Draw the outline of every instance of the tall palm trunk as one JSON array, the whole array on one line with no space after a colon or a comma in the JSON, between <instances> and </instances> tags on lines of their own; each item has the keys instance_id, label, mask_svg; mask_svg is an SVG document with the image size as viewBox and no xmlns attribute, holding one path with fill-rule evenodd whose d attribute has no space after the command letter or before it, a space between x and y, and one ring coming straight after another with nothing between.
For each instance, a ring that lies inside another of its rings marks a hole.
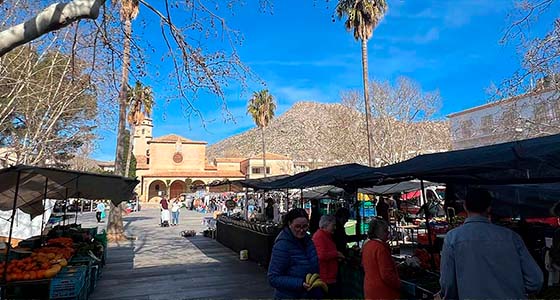
<instances>
[{"instance_id":1,"label":"tall palm trunk","mask_svg":"<svg viewBox=\"0 0 560 300\"><path fill-rule=\"evenodd\" d=\"M131 19L124 20L124 31L125 35L123 45L123 58L121 82L121 88L119 94L119 114L118 129L115 164L115 175L124 175L124 168L123 164L125 152L124 148L126 136L125 128L126 126L127 86L129 74L130 56L131 48L130 50L131 29ZM113 241L125 239L124 232L124 228L122 216L123 208L122 202L120 205L114 206L112 203L107 226L108 238Z\"/></svg>"},{"instance_id":2,"label":"tall palm trunk","mask_svg":"<svg viewBox=\"0 0 560 300\"><path fill-rule=\"evenodd\" d=\"M129 175L131 160L133 153L133 144L135 132L135 127L137 127L133 124L131 124L131 131L129 137L128 151L127 155L127 159L126 163L124 176L126 177L130 176Z\"/></svg>"},{"instance_id":3,"label":"tall palm trunk","mask_svg":"<svg viewBox=\"0 0 560 300\"><path fill-rule=\"evenodd\" d=\"M368 88L368 69L367 46L367 40L363 39L361 44L362 56L363 77L364 95L364 100L366 116L367 146L368 144L368 160L369 166L374 166L373 157L372 144L373 146L373 132L371 128L372 123L370 102Z\"/></svg>"},{"instance_id":4,"label":"tall palm trunk","mask_svg":"<svg viewBox=\"0 0 560 300\"><path fill-rule=\"evenodd\" d=\"M264 173L264 177L267 177L266 158L265 141L265 128L263 125L261 128L262 141L263 163Z\"/></svg>"}]
</instances>

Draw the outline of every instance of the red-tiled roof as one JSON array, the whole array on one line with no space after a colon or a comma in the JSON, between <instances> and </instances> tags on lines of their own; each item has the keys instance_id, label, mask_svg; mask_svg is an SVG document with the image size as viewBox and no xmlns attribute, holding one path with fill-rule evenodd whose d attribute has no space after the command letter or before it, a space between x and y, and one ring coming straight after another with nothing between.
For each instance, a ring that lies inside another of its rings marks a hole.
<instances>
[{"instance_id":1,"label":"red-tiled roof","mask_svg":"<svg viewBox=\"0 0 560 300\"><path fill-rule=\"evenodd\" d=\"M290 158L284 155L277 154L275 153L271 153L267 152L265 156L266 160L290 160ZM247 159L262 159L263 156L262 153L259 153ZM245 160L247 160L246 158Z\"/></svg>"},{"instance_id":2,"label":"red-tiled roof","mask_svg":"<svg viewBox=\"0 0 560 300\"><path fill-rule=\"evenodd\" d=\"M180 143L193 144L207 144L207 142L201 141L194 141L175 134L169 134L164 136L156 138L150 141L147 142L150 143L176 143L178 140L182 142Z\"/></svg>"},{"instance_id":3,"label":"red-tiled roof","mask_svg":"<svg viewBox=\"0 0 560 300\"><path fill-rule=\"evenodd\" d=\"M214 160L218 163L238 163L244 160L246 160L246 158L217 158Z\"/></svg>"},{"instance_id":4,"label":"red-tiled roof","mask_svg":"<svg viewBox=\"0 0 560 300\"><path fill-rule=\"evenodd\" d=\"M217 170L218 168L216 166L207 164L205 166L205 170Z\"/></svg>"},{"instance_id":5,"label":"red-tiled roof","mask_svg":"<svg viewBox=\"0 0 560 300\"><path fill-rule=\"evenodd\" d=\"M189 177L193 178L202 177L206 177L229 178L246 178L240 171L222 170L217 171L179 171L157 172L146 174L145 173L144 177Z\"/></svg>"}]
</instances>

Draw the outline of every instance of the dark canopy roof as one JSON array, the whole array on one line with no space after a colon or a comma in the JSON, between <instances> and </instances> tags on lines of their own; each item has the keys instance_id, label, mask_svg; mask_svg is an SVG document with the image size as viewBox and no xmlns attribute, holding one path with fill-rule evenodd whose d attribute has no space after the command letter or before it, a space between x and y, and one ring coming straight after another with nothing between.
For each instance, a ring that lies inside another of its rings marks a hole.
<instances>
[{"instance_id":1,"label":"dark canopy roof","mask_svg":"<svg viewBox=\"0 0 560 300\"><path fill-rule=\"evenodd\" d=\"M525 184L503 185L477 185L455 184L448 184L446 192L446 201L449 206L453 207L457 210L462 211L463 209L462 204L470 188L481 188L490 191L492 195L492 215L499 217L509 217L536 218L552 216L551 209L560 199L560 183L542 183L540 184Z\"/></svg>"},{"instance_id":2,"label":"dark canopy roof","mask_svg":"<svg viewBox=\"0 0 560 300\"><path fill-rule=\"evenodd\" d=\"M484 184L509 184L555 182L560 181L560 135L549 136L476 148L470 149L422 155L400 163L380 168L366 170L362 173L347 179L360 186L372 186L379 183L380 176L384 178L383 183L397 182L415 178L436 182L453 183Z\"/></svg>"},{"instance_id":3,"label":"dark canopy roof","mask_svg":"<svg viewBox=\"0 0 560 300\"><path fill-rule=\"evenodd\" d=\"M0 210L12 210L15 196L17 191L16 207L33 216L43 214L43 206L42 201L44 197L46 184L47 199L63 200L69 198L102 199L109 199L115 204L131 199L134 189L139 180L112 175L107 175L51 168L18 165L0 170ZM19 185L17 185L18 173L20 177Z\"/></svg>"},{"instance_id":4,"label":"dark canopy roof","mask_svg":"<svg viewBox=\"0 0 560 300\"><path fill-rule=\"evenodd\" d=\"M421 190L421 184L419 180L410 180L412 181L407 181L391 184L382 185L376 186L369 188L361 188L357 191L364 193L374 194L379 195L389 195L397 193L414 191ZM436 186L439 184L433 182L425 181L424 183L424 187Z\"/></svg>"},{"instance_id":5,"label":"dark canopy roof","mask_svg":"<svg viewBox=\"0 0 560 300\"><path fill-rule=\"evenodd\" d=\"M269 177L265 180L259 179L253 181L247 184L247 181L239 181L242 185L256 189L267 190L296 188L301 189L305 188L330 185L345 188L353 182L346 179L357 174L361 174L370 169L369 167L354 163L330 167L298 173L292 176L282 176Z\"/></svg>"}]
</instances>

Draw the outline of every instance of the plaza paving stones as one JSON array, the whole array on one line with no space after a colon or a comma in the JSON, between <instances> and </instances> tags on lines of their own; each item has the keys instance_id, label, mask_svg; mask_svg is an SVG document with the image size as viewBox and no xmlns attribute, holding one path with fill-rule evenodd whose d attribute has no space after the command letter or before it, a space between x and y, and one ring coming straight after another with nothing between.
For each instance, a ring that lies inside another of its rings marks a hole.
<instances>
[{"instance_id":1,"label":"plaza paving stones","mask_svg":"<svg viewBox=\"0 0 560 300\"><path fill-rule=\"evenodd\" d=\"M124 217L124 223L128 235L136 236L136 240L128 242L109 244L107 263L95 290L90 298L94 300L111 299L127 300L132 299L147 300L212 298L217 299L256 298L272 298L273 292L266 279L266 270L251 261L239 261L239 255L212 239L204 237L201 233L204 228L201 221L207 215L181 209L179 226L165 228L159 227L159 209L147 208ZM99 226L100 230L105 227L106 223L96 223L95 213L85 213L80 215L79 222L85 227ZM195 230L199 233L195 237L185 238L180 236L181 230Z\"/></svg>"}]
</instances>

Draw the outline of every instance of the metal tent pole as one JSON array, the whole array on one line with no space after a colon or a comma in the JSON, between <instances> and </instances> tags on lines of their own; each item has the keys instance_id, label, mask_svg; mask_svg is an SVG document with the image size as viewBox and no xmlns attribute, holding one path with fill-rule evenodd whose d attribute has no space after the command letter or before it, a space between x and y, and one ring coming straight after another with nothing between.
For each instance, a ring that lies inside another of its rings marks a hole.
<instances>
[{"instance_id":1,"label":"metal tent pole","mask_svg":"<svg viewBox=\"0 0 560 300\"><path fill-rule=\"evenodd\" d=\"M357 188L353 194L354 200L355 200L354 203L356 203L356 222L355 233L360 239L361 241L361 226L362 222L361 218L360 209L361 204L358 200L358 190Z\"/></svg>"},{"instance_id":2,"label":"metal tent pole","mask_svg":"<svg viewBox=\"0 0 560 300\"><path fill-rule=\"evenodd\" d=\"M77 194L76 197L76 201L80 201L81 203L80 197L79 186L79 175L76 179L75 187L76 189ZM75 223L73 224L77 224L78 214L77 207L79 206L75 205Z\"/></svg>"},{"instance_id":3,"label":"metal tent pole","mask_svg":"<svg viewBox=\"0 0 560 300\"><path fill-rule=\"evenodd\" d=\"M15 192L12 210L12 214L10 223L10 227L8 241L6 256L3 273L3 282L7 284L7 276L8 260L10 255L11 249L11 245L13 229L16 211L17 203L17 199L19 192L19 187L21 176L21 171L18 171L17 175ZM3 289L4 297L2 298L5 298L6 289Z\"/></svg>"},{"instance_id":4,"label":"metal tent pole","mask_svg":"<svg viewBox=\"0 0 560 300\"><path fill-rule=\"evenodd\" d=\"M427 231L429 247L430 251L429 250L430 256L430 261L432 269L432 270L436 270L435 263L435 258L433 252L433 244L430 226L429 223L429 210L428 212L424 212L425 214L425 219ZM426 197L425 189L424 184L424 182L421 178L420 182L421 186L421 191L424 201L429 201Z\"/></svg>"},{"instance_id":5,"label":"metal tent pole","mask_svg":"<svg viewBox=\"0 0 560 300\"><path fill-rule=\"evenodd\" d=\"M48 176L45 181L45 185L43 199L43 210L41 226L41 245L43 242L43 235L45 223L45 216L46 208L45 206L47 197L48 187Z\"/></svg>"},{"instance_id":6,"label":"metal tent pole","mask_svg":"<svg viewBox=\"0 0 560 300\"><path fill-rule=\"evenodd\" d=\"M66 224L67 209L68 201L68 188L66 188L65 197L63 213L63 226L67 225Z\"/></svg>"}]
</instances>

